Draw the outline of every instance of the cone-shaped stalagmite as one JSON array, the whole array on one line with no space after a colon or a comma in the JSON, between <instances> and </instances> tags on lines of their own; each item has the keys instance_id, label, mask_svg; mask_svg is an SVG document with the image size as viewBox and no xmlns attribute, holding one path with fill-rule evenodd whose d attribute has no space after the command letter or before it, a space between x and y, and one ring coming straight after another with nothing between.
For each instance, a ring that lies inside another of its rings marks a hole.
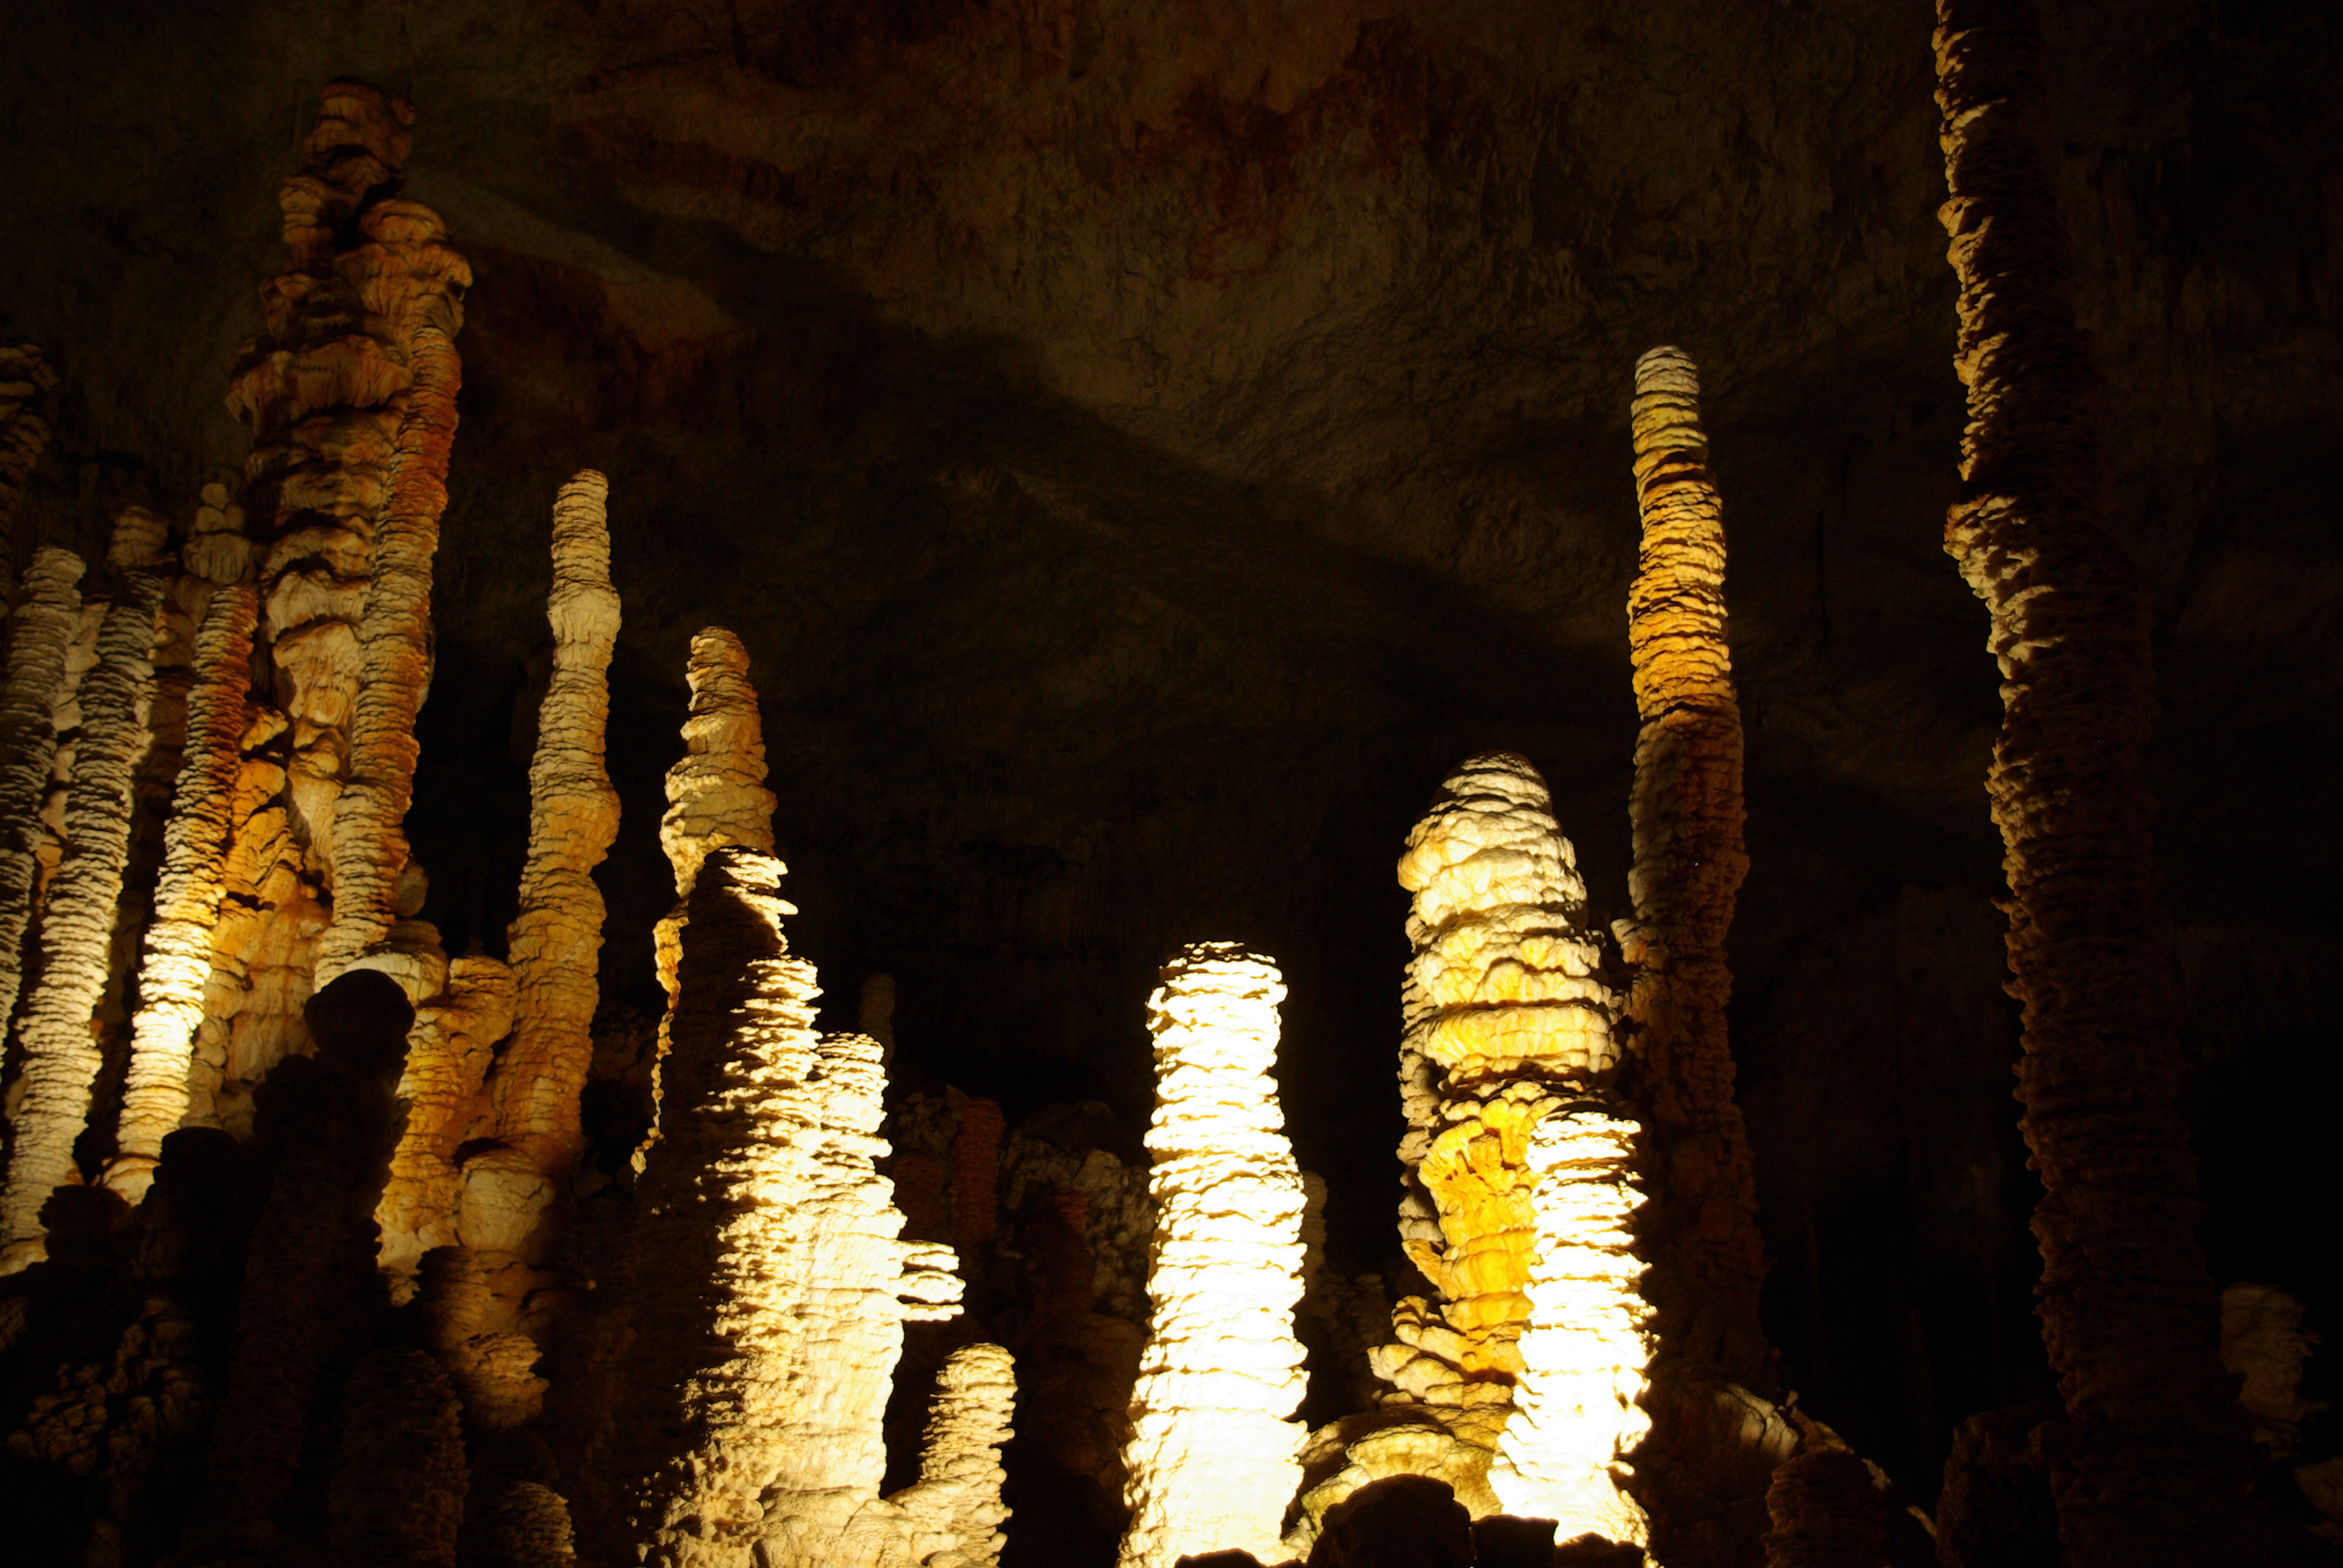
<instances>
[{"instance_id":1,"label":"cone-shaped stalagmite","mask_svg":"<svg viewBox=\"0 0 2343 1568\"><path fill-rule=\"evenodd\" d=\"M25 598L10 618L5 684L0 687L0 1034L13 1016L23 977L22 963L38 874L38 849L44 835L38 819L55 755L54 708L65 675L66 650L81 615L80 580L85 567L78 555L51 547L38 551L25 576Z\"/></svg>"},{"instance_id":2,"label":"cone-shaped stalagmite","mask_svg":"<svg viewBox=\"0 0 2343 1568\"><path fill-rule=\"evenodd\" d=\"M2157 950L2149 818L2137 758L2154 717L2147 606L2131 563L2106 530L2095 374L2074 314L2069 257L2045 115L2041 33L2027 0L1939 0L1936 49L1950 198L1941 210L1960 287L1957 371L1969 390L1960 498L1948 516L1946 547L1988 608L2006 714L1987 787L2006 851L2011 990L2023 1005L2022 1127L2046 1192L2033 1221L2044 1260L2039 1313L2068 1419L2047 1444L2068 1560L2078 1568L2211 1563L2236 1555L2242 1473L2215 1352L2216 1297L2193 1228L2199 1211L2193 1156L2177 1101L2181 1069L2167 966Z\"/></svg>"},{"instance_id":3,"label":"cone-shaped stalagmite","mask_svg":"<svg viewBox=\"0 0 2343 1568\"><path fill-rule=\"evenodd\" d=\"M920 1482L889 1499L907 1516L910 1563L949 1563L951 1568L993 1568L1005 1541L1000 1528L1010 1513L1000 1501L1004 1476L999 1452L1008 1439L1016 1394L1012 1358L1002 1346L980 1342L955 1350L939 1372L925 1432Z\"/></svg>"},{"instance_id":4,"label":"cone-shaped stalagmite","mask_svg":"<svg viewBox=\"0 0 2343 1568\"><path fill-rule=\"evenodd\" d=\"M558 1181L567 1177L581 1149L580 1097L590 1063L604 905L591 873L606 854L618 829L618 801L606 772L604 738L608 709L607 669L619 625L619 601L609 578L609 542L604 507L608 484L600 474L586 470L563 487L556 502L553 524L554 581L548 609L555 638L551 683L540 707L538 743L531 769L531 832L509 950L516 991L513 1032L498 1063L491 1087L497 1135L522 1174ZM517 1214L512 1229L524 1237L533 1221ZM476 1170L474 1184L491 1178Z\"/></svg>"},{"instance_id":5,"label":"cone-shaped stalagmite","mask_svg":"<svg viewBox=\"0 0 2343 1568\"><path fill-rule=\"evenodd\" d=\"M247 708L250 658L257 598L250 584L222 587L207 604L196 638L194 683L188 699L184 757L165 837L165 859L156 892L154 920L146 932L130 1057L117 1131L117 1154L106 1171L107 1183L134 1200L144 1197L164 1138L178 1127L187 1110L191 1041L203 1016L205 989L212 966L213 930L224 892L223 864Z\"/></svg>"},{"instance_id":6,"label":"cone-shaped stalagmite","mask_svg":"<svg viewBox=\"0 0 2343 1568\"><path fill-rule=\"evenodd\" d=\"M1291 1418L1304 1391L1303 1350L1292 1333L1292 1312L1302 1292L1303 1195L1272 1077L1283 985L1273 965L1232 943L1192 944L1167 965L1149 1007L1157 1075L1157 1109L1146 1139L1157 1220L1150 1262L1151 1318L1124 1453L1126 1498L1133 1510L1119 1557L1125 1568L1168 1568L1182 1556L1233 1549L1276 1562L1283 1514L1302 1476L1297 1453L1303 1429Z\"/></svg>"},{"instance_id":7,"label":"cone-shaped stalagmite","mask_svg":"<svg viewBox=\"0 0 2343 1568\"><path fill-rule=\"evenodd\" d=\"M13 595L15 541L15 521L25 486L45 445L49 435L47 421L33 405L55 384L55 374L37 347L30 344L0 346L0 609Z\"/></svg>"},{"instance_id":8,"label":"cone-shaped stalagmite","mask_svg":"<svg viewBox=\"0 0 2343 1568\"><path fill-rule=\"evenodd\" d=\"M1640 1103L1650 1136L1654 1208L1647 1225L1663 1358L1700 1365L1764 1390L1772 1381L1772 1356L1757 1318L1765 1263L1746 1134L1736 1100L1725 1012L1731 984L1725 943L1747 861L1743 844L1742 732L1725 632L1725 547L1720 500L1707 473L1694 365L1679 349L1661 347L1636 363L1632 430L1643 545L1628 606L1634 686L1640 719L1633 801L1632 918L1618 926L1623 954L1633 971L1622 1038L1635 1059Z\"/></svg>"},{"instance_id":9,"label":"cone-shaped stalagmite","mask_svg":"<svg viewBox=\"0 0 2343 1568\"><path fill-rule=\"evenodd\" d=\"M106 986L130 835L134 776L149 740L146 722L166 524L153 514L133 509L117 518L108 558L114 593L98 633L97 660L80 684L84 731L75 755L65 817L67 842L42 909L39 940L40 977L17 1028L24 1064L22 1098L15 1111L5 1184L0 1188L0 1271L21 1267L41 1253L40 1209L55 1187L73 1177L73 1145L85 1125L101 1056L92 1018Z\"/></svg>"}]
</instances>

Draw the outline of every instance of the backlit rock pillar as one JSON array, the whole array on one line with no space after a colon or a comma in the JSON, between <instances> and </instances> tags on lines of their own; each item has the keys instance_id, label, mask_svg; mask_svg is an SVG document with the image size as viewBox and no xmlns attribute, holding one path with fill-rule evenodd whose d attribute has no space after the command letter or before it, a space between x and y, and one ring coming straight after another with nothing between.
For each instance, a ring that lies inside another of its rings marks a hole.
<instances>
[{"instance_id":1,"label":"backlit rock pillar","mask_svg":"<svg viewBox=\"0 0 2343 1568\"><path fill-rule=\"evenodd\" d=\"M1119 1554L1124 1568L1169 1568L1179 1557L1235 1548L1277 1562L1282 1517L1302 1477L1296 1452L1303 1431L1291 1417L1304 1392L1303 1352L1291 1327L1302 1287L1303 1188L1285 1135L1273 1070L1283 985L1274 966L1232 943L1195 943L1162 969L1162 983L1149 1000L1157 1078L1156 1111L1145 1141L1154 1157L1149 1185L1158 1213L1148 1281L1151 1312L1124 1457L1131 1516Z\"/></svg>"},{"instance_id":2,"label":"backlit rock pillar","mask_svg":"<svg viewBox=\"0 0 2343 1568\"><path fill-rule=\"evenodd\" d=\"M165 859L156 887L154 919L147 930L115 1157L106 1174L106 1184L136 1202L152 1180L163 1139L178 1127L188 1111L192 1042L204 1013L205 989L212 969L213 931L224 893L223 869L249 694L250 661L258 597L249 583L220 586L206 607L195 639L194 680L188 697L183 759L165 833Z\"/></svg>"},{"instance_id":3,"label":"backlit rock pillar","mask_svg":"<svg viewBox=\"0 0 2343 1568\"><path fill-rule=\"evenodd\" d=\"M1939 0L1935 50L1950 198L1941 210L1959 284L1956 368L1969 393L1959 498L1949 513L1946 546L1992 614L1989 646L2000 668L2006 717L1986 784L2009 880L2011 991L2022 1003L2021 1126L2045 1191L2033 1223L2044 1260L2038 1311L2068 1420L2046 1439L2067 1560L2079 1568L2221 1562L2237 1554L2243 1470L2215 1359L2217 1299L2193 1230L2200 1213L2194 1158L2176 1101L2182 1076L2167 961L2157 942L2149 806L2137 761L2155 714L2147 607L2132 564L2106 529L2095 372L2074 316L2071 264L2044 116L2043 44L2032 6L2022 0Z\"/></svg>"},{"instance_id":4,"label":"backlit rock pillar","mask_svg":"<svg viewBox=\"0 0 2343 1568\"><path fill-rule=\"evenodd\" d=\"M508 950L515 989L512 1031L490 1084L496 1135L505 1147L468 1173L468 1207L486 1223L492 1210L502 1212L497 1233L466 1238L485 1250L523 1254L545 1207L569 1175L583 1147L579 1100L591 1060L604 905L592 874L616 836L620 806L605 768L605 732L609 705L607 671L619 626L619 598L610 580L606 478L590 469L574 476L556 498L552 528L553 583L548 608L554 635L552 679L540 707L538 743L531 769L531 831Z\"/></svg>"},{"instance_id":5,"label":"backlit rock pillar","mask_svg":"<svg viewBox=\"0 0 2343 1568\"><path fill-rule=\"evenodd\" d=\"M875 1135L884 1083L877 1043L862 1036L817 1037L811 1027L818 990L811 965L786 950L779 861L762 851L724 847L697 866L681 921L662 1141L648 1152L640 1183L636 1330L621 1415L636 1544L648 1563L833 1565L848 1523L877 1498L885 1461L880 1422L905 1321L950 1316L959 1292L949 1248L900 1241L902 1218L873 1161L887 1147Z\"/></svg>"},{"instance_id":6,"label":"backlit rock pillar","mask_svg":"<svg viewBox=\"0 0 2343 1568\"><path fill-rule=\"evenodd\" d=\"M55 374L35 345L0 346L0 608L4 608L13 595L15 544L15 520L26 480L45 446L49 433L48 423L34 405L55 384Z\"/></svg>"},{"instance_id":7,"label":"backlit rock pillar","mask_svg":"<svg viewBox=\"0 0 2343 1568\"><path fill-rule=\"evenodd\" d=\"M16 1031L23 1061L23 1094L15 1112L5 1186L0 1186L0 1272L20 1268L42 1255L41 1207L55 1186L75 1176L71 1151L88 1114L92 1088L101 1060L93 1014L105 990L130 835L135 775L149 739L146 723L166 526L161 518L134 508L117 517L108 558L114 593L99 629L96 662L80 682L83 735L75 750L65 814L66 845L43 906L39 935L40 984L30 995Z\"/></svg>"},{"instance_id":8,"label":"backlit rock pillar","mask_svg":"<svg viewBox=\"0 0 2343 1568\"><path fill-rule=\"evenodd\" d=\"M65 678L66 650L81 616L80 581L85 568L81 558L68 550L48 547L37 552L25 575L24 600L10 618L5 682L0 688L0 1035L13 1017L23 977L22 962L39 875L38 851L45 835L39 818L55 750L55 705Z\"/></svg>"},{"instance_id":9,"label":"backlit rock pillar","mask_svg":"<svg viewBox=\"0 0 2343 1568\"><path fill-rule=\"evenodd\" d=\"M1680 350L1663 347L1636 363L1632 427L1643 545L1628 605L1634 688L1640 717L1633 802L1632 915L1617 930L1632 976L1622 1034L1636 1066L1639 1099L1652 1146L1651 1294L1659 1313L1663 1353L1762 1388L1771 1384L1773 1358L1757 1317L1765 1264L1745 1125L1734 1094L1735 1072L1725 1016L1732 982L1725 946L1747 860L1743 843L1742 731L1726 637L1725 551L1719 497L1707 474L1694 366Z\"/></svg>"}]
</instances>

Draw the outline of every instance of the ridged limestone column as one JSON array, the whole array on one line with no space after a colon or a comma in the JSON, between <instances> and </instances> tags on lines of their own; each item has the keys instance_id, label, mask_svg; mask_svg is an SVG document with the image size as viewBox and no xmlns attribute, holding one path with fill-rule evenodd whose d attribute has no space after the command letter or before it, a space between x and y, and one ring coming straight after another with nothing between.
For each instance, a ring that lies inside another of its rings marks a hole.
<instances>
[{"instance_id":1,"label":"ridged limestone column","mask_svg":"<svg viewBox=\"0 0 2343 1568\"><path fill-rule=\"evenodd\" d=\"M1291 1418L1303 1394L1302 1348L1292 1334L1292 1314L1302 1292L1303 1187L1285 1135L1273 1070L1283 985L1274 965L1232 943L1191 944L1165 966L1149 1005L1157 1080L1156 1111L1145 1141L1153 1155L1149 1191L1158 1209L1149 1281L1151 1312L1124 1453L1126 1500L1133 1511L1119 1553L1123 1568L1169 1568L1182 1556L1233 1549L1278 1562L1282 1517L1302 1477L1296 1452L1304 1429Z\"/></svg>"},{"instance_id":2,"label":"ridged limestone column","mask_svg":"<svg viewBox=\"0 0 2343 1568\"><path fill-rule=\"evenodd\" d=\"M43 907L39 938L40 983L28 999L17 1032L23 1062L22 1096L15 1111L5 1183L0 1191L0 1271L13 1271L44 1255L40 1210L53 1190L74 1175L72 1148L85 1125L101 1056L92 1020L108 978L112 933L119 908L130 833L136 771L150 739L146 721L158 607L165 584L158 569L168 530L162 518L134 508L117 517L108 558L114 591L98 632L97 660L79 684L84 731L75 755L65 813L66 844Z\"/></svg>"},{"instance_id":3,"label":"ridged limestone column","mask_svg":"<svg viewBox=\"0 0 2343 1568\"><path fill-rule=\"evenodd\" d=\"M45 834L39 818L55 752L55 707L65 677L66 651L81 616L80 581L85 568L80 557L62 548L46 548L37 552L25 577L25 598L10 618L5 685L0 687L0 1035L13 1017L22 981L22 962L38 877L38 850Z\"/></svg>"}]
</instances>

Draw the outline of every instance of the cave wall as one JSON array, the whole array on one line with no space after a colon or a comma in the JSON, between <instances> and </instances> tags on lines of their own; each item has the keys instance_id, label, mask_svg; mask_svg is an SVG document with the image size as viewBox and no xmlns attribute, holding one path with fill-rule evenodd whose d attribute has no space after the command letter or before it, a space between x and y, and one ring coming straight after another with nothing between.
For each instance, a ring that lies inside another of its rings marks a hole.
<instances>
[{"instance_id":1,"label":"cave wall","mask_svg":"<svg viewBox=\"0 0 2343 1568\"><path fill-rule=\"evenodd\" d=\"M358 74L418 104L409 192L444 213L475 270L412 834L450 950L500 950L527 830L527 767L546 668L544 507L574 467L606 471L624 628L612 671L611 770L627 814L608 864L605 997L655 1010L648 933L670 896L653 832L694 630L731 626L755 658L801 947L830 975L898 977L899 1078L1037 1103L1098 1098L1136 1129L1151 1094L1141 1005L1161 952L1225 936L1278 954L1290 988L1282 1063L1298 1159L1331 1179L1333 1249L1388 1269L1401 896L1389 859L1443 772L1475 749L1520 749L1547 775L1599 914L1623 911L1633 726L1623 610L1636 533L1625 437L1628 367L1655 341L1695 356L1734 557L1728 595L1749 743L1750 873L1734 937L1735 1040L1775 1270L1766 1313L1795 1382L1858 1443L1925 1489L1953 1420L2039 1391L2023 1163L2007 1088L2016 1023L1999 990L1998 853L1979 784L1998 714L1981 611L1938 548L1960 421L1924 4L1730 4L1082 3L122 3L93 14L10 5L0 121L0 334L40 342L63 379L17 537L94 546L126 499L183 515L243 449L220 389L278 245L271 193L326 77ZM2066 207L2107 383L2117 519L2153 588L2167 720L2152 761L2220 1278L2273 1277L2324 1304L2343 1302L2343 1273L2308 1230L2338 1186L2322 1134L2343 936L2328 894L2343 859L2326 806L2343 765L2337 498L2343 476L2343 26L2308 0L2217 4L2046 6L2062 58Z\"/></svg>"}]
</instances>

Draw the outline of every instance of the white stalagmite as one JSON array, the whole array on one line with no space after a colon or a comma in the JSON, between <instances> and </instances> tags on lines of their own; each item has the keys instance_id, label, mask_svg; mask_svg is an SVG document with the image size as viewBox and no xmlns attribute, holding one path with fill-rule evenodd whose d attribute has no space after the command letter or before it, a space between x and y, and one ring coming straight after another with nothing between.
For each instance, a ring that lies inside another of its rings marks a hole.
<instances>
[{"instance_id":1,"label":"white stalagmite","mask_svg":"<svg viewBox=\"0 0 2343 1568\"><path fill-rule=\"evenodd\" d=\"M5 687L0 687L0 1035L14 1014L22 979L21 964L39 872L38 850L45 835L39 820L56 743L53 713L65 674L67 647L82 617L78 585L85 565L76 554L53 547L38 550L25 577L25 597L11 618Z\"/></svg>"},{"instance_id":2,"label":"white stalagmite","mask_svg":"<svg viewBox=\"0 0 2343 1568\"><path fill-rule=\"evenodd\" d=\"M1121 1545L1123 1568L1170 1568L1182 1556L1233 1548L1278 1562L1282 1517L1302 1479L1297 1452L1304 1429L1291 1418L1304 1391L1303 1352L1291 1327L1302 1284L1304 1189L1287 1141L1272 1071L1278 1038L1276 1007L1286 992L1274 965L1232 943L1192 943L1167 965L1149 1007L1158 1083L1156 1111L1145 1142L1154 1156L1149 1186L1158 1211L1148 1285L1153 1309L1124 1452L1131 1519Z\"/></svg>"},{"instance_id":3,"label":"white stalagmite","mask_svg":"<svg viewBox=\"0 0 2343 1568\"><path fill-rule=\"evenodd\" d=\"M84 1127L101 1057L92 1019L108 977L110 943L120 901L131 822L135 775L148 741L146 719L162 578L158 570L168 526L153 514L133 508L117 516L108 556L114 591L99 630L97 661L80 683L83 736L75 752L65 815L67 843L43 908L39 942L42 972L17 1029L24 1067L5 1182L0 1192L0 1271L12 1271L39 1259L45 1250L39 1211L55 1187L73 1178L73 1144Z\"/></svg>"},{"instance_id":4,"label":"white stalagmite","mask_svg":"<svg viewBox=\"0 0 2343 1568\"><path fill-rule=\"evenodd\" d=\"M811 1027L819 990L810 964L786 950L780 862L766 852L725 847L697 867L684 915L662 1142L649 1152L637 1194L642 1208L636 1331L620 1427L630 1437L635 1537L645 1563L734 1568L832 1568L858 1555L840 1547L859 1513L877 1507L885 1459L880 1421L906 1322L952 1316L960 1292L950 1248L902 1241L890 1182L875 1170L884 1080L877 1042L860 1035L817 1037ZM877 1533L900 1551L900 1518Z\"/></svg>"},{"instance_id":5,"label":"white stalagmite","mask_svg":"<svg viewBox=\"0 0 2343 1568\"><path fill-rule=\"evenodd\" d=\"M106 1183L136 1202L150 1184L163 1139L179 1126L189 1107L190 1055L213 964L214 929L225 890L223 870L235 787L242 761L238 742L246 727L257 592L249 583L221 587L206 605L196 638L194 683L188 698L185 754L165 835L165 852L137 987L139 998L117 1133L118 1153L106 1171Z\"/></svg>"}]
</instances>

